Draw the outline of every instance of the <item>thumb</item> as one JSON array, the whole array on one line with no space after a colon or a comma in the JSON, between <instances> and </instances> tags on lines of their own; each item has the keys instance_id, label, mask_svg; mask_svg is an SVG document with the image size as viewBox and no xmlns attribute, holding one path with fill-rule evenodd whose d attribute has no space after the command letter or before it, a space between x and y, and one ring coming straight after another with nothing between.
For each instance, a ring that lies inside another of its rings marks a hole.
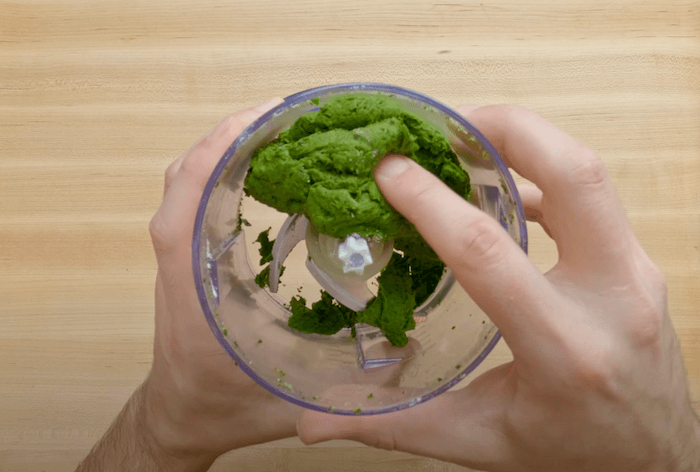
<instances>
[{"instance_id":1,"label":"thumb","mask_svg":"<svg viewBox=\"0 0 700 472\"><path fill-rule=\"evenodd\" d=\"M307 410L302 413L297 424L297 431L301 440L307 445L334 439L345 439L357 441L366 445L382 449L403 451L421 455L428 455L435 452L430 446L439 436L445 436L444 423L439 418L454 407L454 394L447 393L435 399L411 408L388 414L365 416L345 416Z\"/></svg>"},{"instance_id":2,"label":"thumb","mask_svg":"<svg viewBox=\"0 0 700 472\"><path fill-rule=\"evenodd\" d=\"M308 445L335 439L353 440L374 447L389 450L396 450L456 463L479 469L486 468L503 459L508 452L503 440L503 421L509 400L512 396L512 362L490 370L476 379L464 389L445 393L436 398L416 406L393 413L369 416L346 416L306 410L300 416L297 422L297 432L302 442Z\"/></svg>"}]
</instances>

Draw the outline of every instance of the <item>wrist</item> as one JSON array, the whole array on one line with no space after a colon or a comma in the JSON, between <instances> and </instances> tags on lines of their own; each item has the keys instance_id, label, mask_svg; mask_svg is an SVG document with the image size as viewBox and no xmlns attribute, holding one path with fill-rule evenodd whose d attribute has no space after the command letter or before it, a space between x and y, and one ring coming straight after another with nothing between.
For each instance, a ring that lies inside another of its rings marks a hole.
<instances>
[{"instance_id":1,"label":"wrist","mask_svg":"<svg viewBox=\"0 0 700 472\"><path fill-rule=\"evenodd\" d=\"M137 470L147 472L203 472L209 469L215 458L211 458L172 454L161 448L145 421L144 384L137 389L119 414L110 428L78 467L76 472L115 472L125 470Z\"/></svg>"},{"instance_id":2,"label":"wrist","mask_svg":"<svg viewBox=\"0 0 700 472\"><path fill-rule=\"evenodd\" d=\"M141 386L134 395L138 395L138 429L140 438L154 459L164 470L176 472L196 472L208 470L219 455L211 452L198 451L191 448L179 438L167 415L158 413L163 410L154 406L160 399L154 398L152 389L149 391L150 376Z\"/></svg>"}]
</instances>

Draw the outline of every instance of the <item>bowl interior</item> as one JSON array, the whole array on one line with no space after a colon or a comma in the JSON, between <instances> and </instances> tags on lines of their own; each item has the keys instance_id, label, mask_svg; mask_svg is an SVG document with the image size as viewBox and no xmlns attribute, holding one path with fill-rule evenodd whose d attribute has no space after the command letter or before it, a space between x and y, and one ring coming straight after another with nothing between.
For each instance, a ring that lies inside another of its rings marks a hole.
<instances>
[{"instance_id":1,"label":"bowl interior","mask_svg":"<svg viewBox=\"0 0 700 472\"><path fill-rule=\"evenodd\" d=\"M193 264L195 281L204 313L218 340L243 370L266 389L287 400L308 408L340 414L377 414L405 408L427 400L445 391L469 374L493 348L500 336L495 326L447 271L434 295L416 311L416 328L408 332L409 344L401 348L392 347L377 328L358 325L354 339L349 328L331 336L301 333L286 326L290 314L286 307L291 296L301 293L310 302L319 298L319 286L303 265L307 255L305 244L297 246L286 261L286 269L278 294L259 287L254 280L260 269L254 240L261 231L271 227L270 238L274 238L287 216L244 196L243 183L253 151L274 139L300 116L315 110L332 97L347 93L387 94L400 102L407 110L425 118L444 133L471 179L473 203L497 220L523 250L527 251L527 237L523 209L512 178L497 152L473 126L452 110L428 97L406 89L378 84L344 84L313 89L288 97L283 104L264 115L239 136L219 162L204 192L197 217L193 241Z\"/></svg>"}]
</instances>

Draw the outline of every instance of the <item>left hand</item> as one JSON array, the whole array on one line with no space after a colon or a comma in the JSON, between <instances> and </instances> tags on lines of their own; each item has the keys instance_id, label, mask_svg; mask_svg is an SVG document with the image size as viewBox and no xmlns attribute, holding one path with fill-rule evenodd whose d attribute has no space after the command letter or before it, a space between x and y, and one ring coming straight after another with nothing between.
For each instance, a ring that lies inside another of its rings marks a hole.
<instances>
[{"instance_id":1,"label":"left hand","mask_svg":"<svg viewBox=\"0 0 700 472\"><path fill-rule=\"evenodd\" d=\"M191 247L195 216L204 187L217 163L227 148L246 127L265 112L280 103L280 98L229 116L186 153L170 165L165 174L165 194L162 204L149 225L158 264L156 287L156 303L154 357L152 370L144 386L144 426L160 452L172 457L211 463L218 455L233 449L296 435L295 423L301 409L276 397L259 386L240 369L218 343L205 320L197 297L192 270Z\"/></svg>"}]
</instances>

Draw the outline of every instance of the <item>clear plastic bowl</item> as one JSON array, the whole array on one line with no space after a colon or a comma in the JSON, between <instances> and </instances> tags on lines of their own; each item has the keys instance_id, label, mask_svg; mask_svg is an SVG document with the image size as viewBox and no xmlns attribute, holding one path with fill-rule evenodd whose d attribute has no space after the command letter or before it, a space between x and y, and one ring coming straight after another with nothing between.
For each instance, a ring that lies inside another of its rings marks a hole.
<instances>
[{"instance_id":1,"label":"clear plastic bowl","mask_svg":"<svg viewBox=\"0 0 700 472\"><path fill-rule=\"evenodd\" d=\"M524 213L516 187L506 166L494 148L475 127L452 109L425 95L395 86L370 83L353 83L314 88L287 97L284 102L258 119L239 136L222 157L209 180L201 199L196 219L192 247L195 284L205 317L218 341L245 372L265 389L286 400L306 408L338 414L362 415L392 412L424 402L446 391L467 376L489 353L501 336L491 321L447 271L433 296L415 311L416 329L407 332L410 342L403 348L391 347L379 329L358 324L355 339L347 328L332 336L302 333L287 327L289 299L281 289L278 294L259 287L253 280L258 273L257 252L252 243L261 229L273 226L272 239L287 215L279 214L278 222L265 217L262 222L254 221L261 210L248 204L241 215L253 223L252 227L240 226L239 210L244 197L243 184L253 152L259 147L273 140L299 117L318 108L311 100L318 97L321 105L339 94L386 94L401 102L406 109L428 120L444 133L471 179L473 203L497 220L523 250L527 252L527 237ZM304 268L305 246L300 244L302 254L297 257L300 268L289 267L282 281L313 286L315 282ZM293 253L287 263L294 264Z\"/></svg>"}]
</instances>

